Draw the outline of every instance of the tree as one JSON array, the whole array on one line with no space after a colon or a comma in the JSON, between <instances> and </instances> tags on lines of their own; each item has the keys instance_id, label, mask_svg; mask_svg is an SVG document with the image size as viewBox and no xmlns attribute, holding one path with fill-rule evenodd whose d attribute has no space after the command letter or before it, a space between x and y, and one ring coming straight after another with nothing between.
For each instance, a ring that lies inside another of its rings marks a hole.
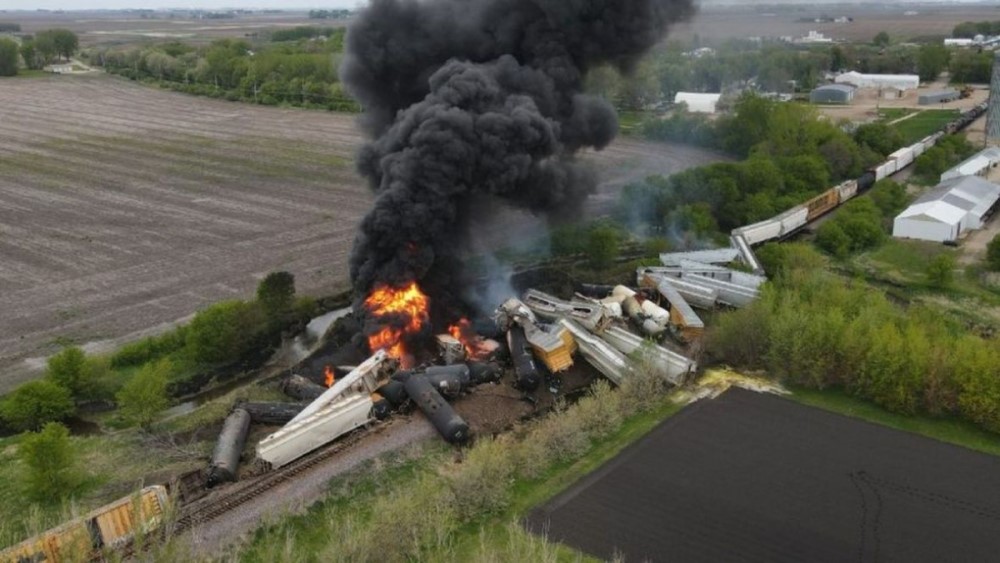
<instances>
[{"instance_id":1,"label":"tree","mask_svg":"<svg viewBox=\"0 0 1000 563\"><path fill-rule=\"evenodd\" d=\"M902 136L894 127L884 123L877 122L859 126L854 133L854 138L858 145L866 146L878 153L883 157L888 155L901 147L904 143Z\"/></svg>"},{"instance_id":2,"label":"tree","mask_svg":"<svg viewBox=\"0 0 1000 563\"><path fill-rule=\"evenodd\" d=\"M67 348L48 359L46 376L49 380L69 390L75 398L81 398L90 394L92 387L89 375L86 354L76 346Z\"/></svg>"},{"instance_id":3,"label":"tree","mask_svg":"<svg viewBox=\"0 0 1000 563\"><path fill-rule=\"evenodd\" d=\"M49 422L61 420L73 415L75 411L75 405L69 390L50 381L44 380L38 380L21 385L6 398L0 405L0 417L9 425L17 430L34 430Z\"/></svg>"},{"instance_id":4,"label":"tree","mask_svg":"<svg viewBox=\"0 0 1000 563\"><path fill-rule=\"evenodd\" d=\"M946 288L951 284L954 278L955 261L954 257L949 254L940 254L934 258L928 263L926 271L928 282L932 287L939 288Z\"/></svg>"},{"instance_id":5,"label":"tree","mask_svg":"<svg viewBox=\"0 0 1000 563\"><path fill-rule=\"evenodd\" d=\"M1000 271L1000 235L996 235L988 245L986 259L988 268L993 271Z\"/></svg>"},{"instance_id":6,"label":"tree","mask_svg":"<svg viewBox=\"0 0 1000 563\"><path fill-rule=\"evenodd\" d=\"M45 32L41 32L35 36L34 45L38 55L40 65L43 66L49 63L55 58L58 53L58 48L55 42L55 38L51 33Z\"/></svg>"},{"instance_id":7,"label":"tree","mask_svg":"<svg viewBox=\"0 0 1000 563\"><path fill-rule=\"evenodd\" d=\"M33 39L26 39L22 41L20 49L21 55L24 61L26 68L34 70L40 69L42 65Z\"/></svg>"},{"instance_id":8,"label":"tree","mask_svg":"<svg viewBox=\"0 0 1000 563\"><path fill-rule=\"evenodd\" d=\"M587 239L587 252L591 263L593 267L601 269L609 267L618 251L618 247L620 242L620 233L613 227L605 223L601 223L590 229Z\"/></svg>"},{"instance_id":9,"label":"tree","mask_svg":"<svg viewBox=\"0 0 1000 563\"><path fill-rule=\"evenodd\" d=\"M66 29L50 29L38 33L36 37L36 41L39 47L39 51L50 55L45 58L50 61L52 56L57 55L66 59L70 59L77 50L79 46L79 40L75 33Z\"/></svg>"},{"instance_id":10,"label":"tree","mask_svg":"<svg viewBox=\"0 0 1000 563\"><path fill-rule=\"evenodd\" d=\"M928 82L936 80L943 70L947 69L950 58L950 52L944 45L937 43L929 43L921 46L918 53L917 66L920 79Z\"/></svg>"},{"instance_id":11,"label":"tree","mask_svg":"<svg viewBox=\"0 0 1000 563\"><path fill-rule=\"evenodd\" d=\"M253 348L265 325L265 320L261 309L253 304L240 301L226 301L214 305L197 313L191 324L187 333L187 343L195 361L206 364L218 364L235 362L247 355Z\"/></svg>"},{"instance_id":12,"label":"tree","mask_svg":"<svg viewBox=\"0 0 1000 563\"><path fill-rule=\"evenodd\" d=\"M960 24L959 24L953 29L952 36L956 38L974 38L978 33L978 28L974 22L965 22Z\"/></svg>"},{"instance_id":13,"label":"tree","mask_svg":"<svg viewBox=\"0 0 1000 563\"><path fill-rule=\"evenodd\" d=\"M836 72L844 69L847 65L847 59L843 49L839 46L835 46L831 48L830 57L830 63L829 70Z\"/></svg>"},{"instance_id":14,"label":"tree","mask_svg":"<svg viewBox=\"0 0 1000 563\"><path fill-rule=\"evenodd\" d=\"M164 359L154 364L147 364L127 383L123 387L116 396L122 416L126 420L143 428L148 428L155 419L157 415L169 405L167 390L168 383L173 367L169 359Z\"/></svg>"},{"instance_id":15,"label":"tree","mask_svg":"<svg viewBox=\"0 0 1000 563\"><path fill-rule=\"evenodd\" d=\"M295 279L293 274L283 271L269 273L258 285L256 295L259 302L269 320L273 323L281 323L286 319L291 310L294 303L295 291Z\"/></svg>"},{"instance_id":16,"label":"tree","mask_svg":"<svg viewBox=\"0 0 1000 563\"><path fill-rule=\"evenodd\" d=\"M0 76L14 76L18 73L19 54L18 45L12 40L4 38L0 38Z\"/></svg>"},{"instance_id":17,"label":"tree","mask_svg":"<svg viewBox=\"0 0 1000 563\"><path fill-rule=\"evenodd\" d=\"M41 432L27 435L22 441L18 449L19 457L27 468L26 482L28 495L36 500L50 502L65 499L72 495L81 483L74 453L67 428L60 424L52 422L45 425Z\"/></svg>"},{"instance_id":18,"label":"tree","mask_svg":"<svg viewBox=\"0 0 1000 563\"><path fill-rule=\"evenodd\" d=\"M889 45L890 41L890 37L886 31L880 31L873 39L873 44L879 47L885 47Z\"/></svg>"},{"instance_id":19,"label":"tree","mask_svg":"<svg viewBox=\"0 0 1000 563\"><path fill-rule=\"evenodd\" d=\"M851 239L844 231L838 222L834 221L828 221L817 229L816 244L819 248L832 255L838 258L845 258L849 255L851 248Z\"/></svg>"},{"instance_id":20,"label":"tree","mask_svg":"<svg viewBox=\"0 0 1000 563\"><path fill-rule=\"evenodd\" d=\"M884 217L894 217L906 207L908 200L905 187L901 184L888 179L885 179L876 183L870 192L872 200L879 209Z\"/></svg>"}]
</instances>

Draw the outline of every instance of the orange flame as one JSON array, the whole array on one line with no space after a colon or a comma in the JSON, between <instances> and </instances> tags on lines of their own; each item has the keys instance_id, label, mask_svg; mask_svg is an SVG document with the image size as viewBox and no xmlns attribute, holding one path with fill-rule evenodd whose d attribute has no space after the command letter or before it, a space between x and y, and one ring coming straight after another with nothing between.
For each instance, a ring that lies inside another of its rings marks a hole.
<instances>
[{"instance_id":1,"label":"orange flame","mask_svg":"<svg viewBox=\"0 0 1000 563\"><path fill-rule=\"evenodd\" d=\"M407 319L404 327L386 326L368 338L370 351L384 350L391 357L397 359L406 365L408 356L404 341L405 335L418 333L428 321L429 299L420 289L415 281L402 288L387 286L378 286L365 301L365 305L376 319L389 316Z\"/></svg>"},{"instance_id":2,"label":"orange flame","mask_svg":"<svg viewBox=\"0 0 1000 563\"><path fill-rule=\"evenodd\" d=\"M324 370L325 380L325 386L329 388L330 386L331 388L335 380L335 375L333 371L329 365L326 365Z\"/></svg>"},{"instance_id":3,"label":"orange flame","mask_svg":"<svg viewBox=\"0 0 1000 563\"><path fill-rule=\"evenodd\" d=\"M466 350L467 358L471 360L478 360L483 359L488 355L488 351L483 348L483 341L482 337L476 334L470 321L467 318L463 318L455 324L450 326L448 331L451 336L460 341Z\"/></svg>"}]
</instances>

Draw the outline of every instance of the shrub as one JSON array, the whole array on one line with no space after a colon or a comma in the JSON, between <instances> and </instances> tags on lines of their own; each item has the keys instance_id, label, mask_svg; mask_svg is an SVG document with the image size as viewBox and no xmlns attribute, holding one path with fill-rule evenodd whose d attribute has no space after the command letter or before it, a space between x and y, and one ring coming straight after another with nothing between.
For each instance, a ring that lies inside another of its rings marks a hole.
<instances>
[{"instance_id":1,"label":"shrub","mask_svg":"<svg viewBox=\"0 0 1000 563\"><path fill-rule=\"evenodd\" d=\"M75 405L69 390L48 380L40 380L23 384L8 396L0 405L0 415L9 425L18 430L35 430L50 422L61 420L73 415L75 411Z\"/></svg>"},{"instance_id":2,"label":"shrub","mask_svg":"<svg viewBox=\"0 0 1000 563\"><path fill-rule=\"evenodd\" d=\"M24 437L18 449L19 456L27 469L25 481L28 496L38 501L45 502L58 501L69 497L76 492L82 482L76 466L76 461L67 427L50 421L39 433L31 433Z\"/></svg>"},{"instance_id":3,"label":"shrub","mask_svg":"<svg viewBox=\"0 0 1000 563\"><path fill-rule=\"evenodd\" d=\"M469 521L502 510L508 504L514 467L514 462L509 455L510 448L509 444L488 438L482 438L468 451L462 461L448 477L448 484L451 490L457 515L460 520Z\"/></svg>"},{"instance_id":4,"label":"shrub","mask_svg":"<svg viewBox=\"0 0 1000 563\"><path fill-rule=\"evenodd\" d=\"M926 272L929 285L936 288L945 288L951 285L954 279L954 271L956 264L954 257L949 254L940 254L932 259L928 264Z\"/></svg>"},{"instance_id":5,"label":"shrub","mask_svg":"<svg viewBox=\"0 0 1000 563\"><path fill-rule=\"evenodd\" d=\"M587 235L586 249L591 265L596 268L601 269L607 268L612 264L614 259L618 252L619 245L621 241L621 236L617 229L608 224L602 223L592 227Z\"/></svg>"},{"instance_id":6,"label":"shrub","mask_svg":"<svg viewBox=\"0 0 1000 563\"><path fill-rule=\"evenodd\" d=\"M996 235L988 245L987 248L986 262L988 267L991 271L1000 271L1000 235Z\"/></svg>"},{"instance_id":7,"label":"shrub","mask_svg":"<svg viewBox=\"0 0 1000 563\"><path fill-rule=\"evenodd\" d=\"M187 326L182 326L161 335L147 338L126 345L119 349L111 358L111 367L118 368L142 365L184 348L187 336Z\"/></svg>"},{"instance_id":8,"label":"shrub","mask_svg":"<svg viewBox=\"0 0 1000 563\"><path fill-rule=\"evenodd\" d=\"M280 323L286 320L294 305L295 291L295 277L290 273L281 271L268 274L258 285L256 293L257 300L271 323Z\"/></svg>"},{"instance_id":9,"label":"shrub","mask_svg":"<svg viewBox=\"0 0 1000 563\"><path fill-rule=\"evenodd\" d=\"M159 413L169 405L167 386L173 368L170 360L164 359L154 364L147 364L118 392L117 398L122 416L130 423L137 424L143 428L148 428Z\"/></svg>"},{"instance_id":10,"label":"shrub","mask_svg":"<svg viewBox=\"0 0 1000 563\"><path fill-rule=\"evenodd\" d=\"M68 347L48 359L46 377L52 382L69 390L73 396L78 398L89 393L90 382L88 377L86 355L79 347Z\"/></svg>"},{"instance_id":11,"label":"shrub","mask_svg":"<svg viewBox=\"0 0 1000 563\"><path fill-rule=\"evenodd\" d=\"M581 429L589 435L595 438L602 438L618 429L622 421L622 408L620 394L614 391L609 383L604 380L598 380L591 388L588 396L580 400L574 407L578 414Z\"/></svg>"},{"instance_id":12,"label":"shrub","mask_svg":"<svg viewBox=\"0 0 1000 563\"><path fill-rule=\"evenodd\" d=\"M229 301L219 303L197 313L188 329L186 340L194 360L204 364L220 364L236 362L247 355L259 341L262 331L266 327L264 316L259 308L252 304L241 301Z\"/></svg>"}]
</instances>

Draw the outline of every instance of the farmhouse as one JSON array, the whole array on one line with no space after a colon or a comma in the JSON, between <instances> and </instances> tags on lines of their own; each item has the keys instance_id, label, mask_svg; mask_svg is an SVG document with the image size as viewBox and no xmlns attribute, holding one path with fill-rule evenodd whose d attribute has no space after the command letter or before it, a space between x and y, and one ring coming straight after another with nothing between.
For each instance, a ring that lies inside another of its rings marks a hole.
<instances>
[{"instance_id":1,"label":"farmhouse","mask_svg":"<svg viewBox=\"0 0 1000 563\"><path fill-rule=\"evenodd\" d=\"M983 150L959 164L943 173L940 178L941 182L966 176L980 175L985 176L990 169L1000 164L1000 148L992 147Z\"/></svg>"},{"instance_id":2,"label":"farmhouse","mask_svg":"<svg viewBox=\"0 0 1000 563\"><path fill-rule=\"evenodd\" d=\"M836 83L853 85L858 88L886 89L891 88L904 92L908 90L913 90L919 88L919 77L914 75L872 74L864 74L853 71L841 74L834 79Z\"/></svg>"},{"instance_id":3,"label":"farmhouse","mask_svg":"<svg viewBox=\"0 0 1000 563\"><path fill-rule=\"evenodd\" d=\"M931 191L917 199L912 205L894 219L893 237L941 242L957 240L960 235L970 230L979 229L994 211L1000 198L1000 186L994 184L976 176L967 176L943 182Z\"/></svg>"},{"instance_id":4,"label":"farmhouse","mask_svg":"<svg viewBox=\"0 0 1000 563\"><path fill-rule=\"evenodd\" d=\"M674 104L686 103L689 111L696 113L708 113L712 114L716 113L718 103L722 94L714 93L700 93L678 92L675 97Z\"/></svg>"},{"instance_id":5,"label":"farmhouse","mask_svg":"<svg viewBox=\"0 0 1000 563\"><path fill-rule=\"evenodd\" d=\"M854 98L855 88L848 84L829 84L814 89L810 94L810 99L811 103L820 104L849 104Z\"/></svg>"}]
</instances>

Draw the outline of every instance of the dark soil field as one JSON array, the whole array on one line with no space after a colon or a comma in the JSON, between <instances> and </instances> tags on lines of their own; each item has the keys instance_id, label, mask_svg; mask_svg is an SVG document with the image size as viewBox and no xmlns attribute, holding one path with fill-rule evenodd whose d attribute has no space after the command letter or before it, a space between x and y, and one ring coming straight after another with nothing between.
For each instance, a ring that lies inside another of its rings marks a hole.
<instances>
[{"instance_id":1,"label":"dark soil field","mask_svg":"<svg viewBox=\"0 0 1000 563\"><path fill-rule=\"evenodd\" d=\"M117 344L165 329L211 303L226 299L251 297L257 281L273 270L292 271L301 294L327 295L346 288L348 257L357 224L370 207L373 198L354 170L352 157L363 140L352 115L241 104L168 92L99 74L85 76L5 79L0 89L0 393L40 373L45 357L67 344L89 344L88 351L107 351ZM622 139L601 153L585 155L604 182L588 212L606 211L624 182L653 173L669 173L720 159L716 154L692 148ZM511 213L493 224L489 233L500 245L539 223L523 214Z\"/></svg>"},{"instance_id":2,"label":"dark soil field","mask_svg":"<svg viewBox=\"0 0 1000 563\"><path fill-rule=\"evenodd\" d=\"M530 515L529 526L537 532L546 531L550 538L605 559L623 553L625 561L904 561L995 561L1000 547L1000 464L998 458L794 403L774 396L733 389L714 400L706 400L686 408L603 467Z\"/></svg>"}]
</instances>

